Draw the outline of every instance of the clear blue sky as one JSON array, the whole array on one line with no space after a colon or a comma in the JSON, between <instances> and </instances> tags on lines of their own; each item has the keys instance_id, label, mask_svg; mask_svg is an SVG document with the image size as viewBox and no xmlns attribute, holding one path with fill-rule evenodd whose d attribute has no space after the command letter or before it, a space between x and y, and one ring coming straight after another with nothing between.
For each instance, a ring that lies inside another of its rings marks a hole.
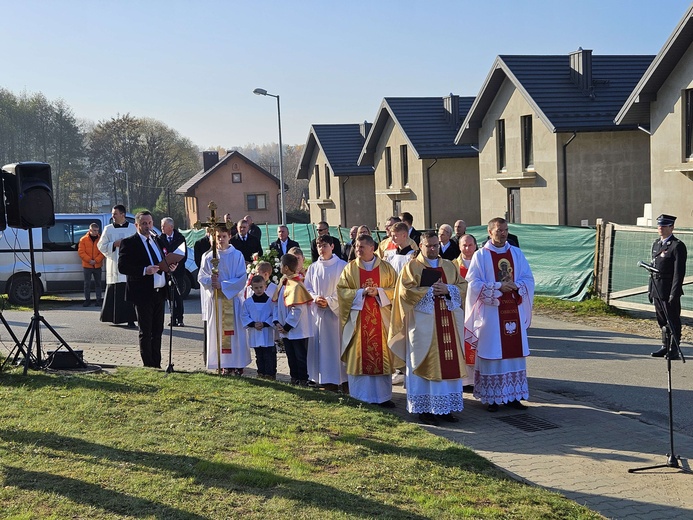
<instances>
[{"instance_id":1,"label":"clear blue sky","mask_svg":"<svg viewBox=\"0 0 693 520\"><path fill-rule=\"evenodd\" d=\"M311 124L372 122L383 96L412 96L477 95L497 54L566 54L582 46L599 54L656 54L690 5L690 0L443 0L346 0L185 1L181 0L0 0L2 23L0 86L14 92L42 92L51 100L63 98L80 118L99 122L123 113L158 119L203 148L277 142L276 100L251 94L257 86L281 96L283 138L284 144L304 144Z\"/></svg>"}]
</instances>

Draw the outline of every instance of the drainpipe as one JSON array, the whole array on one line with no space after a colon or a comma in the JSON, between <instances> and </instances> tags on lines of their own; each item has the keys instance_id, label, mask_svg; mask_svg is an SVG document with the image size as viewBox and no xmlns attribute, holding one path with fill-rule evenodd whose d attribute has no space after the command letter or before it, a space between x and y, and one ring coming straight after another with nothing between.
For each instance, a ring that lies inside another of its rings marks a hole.
<instances>
[{"instance_id":1,"label":"drainpipe","mask_svg":"<svg viewBox=\"0 0 693 520\"><path fill-rule=\"evenodd\" d=\"M564 225L568 226L568 205L567 166L567 148L570 143L576 138L576 132L574 132L570 138L563 146L563 178L564 188L563 192L564 216Z\"/></svg>"},{"instance_id":2,"label":"drainpipe","mask_svg":"<svg viewBox=\"0 0 693 520\"><path fill-rule=\"evenodd\" d=\"M432 168L438 161L437 157L427 169L427 193L428 215L428 224L427 228L431 228L432 218L432 212L431 191L430 172Z\"/></svg>"},{"instance_id":3,"label":"drainpipe","mask_svg":"<svg viewBox=\"0 0 693 520\"><path fill-rule=\"evenodd\" d=\"M342 217L342 223L345 227L347 226L346 211L346 196L345 185L350 178L351 177L347 176L342 183L341 190L341 195L342 203L341 201Z\"/></svg>"}]
</instances>

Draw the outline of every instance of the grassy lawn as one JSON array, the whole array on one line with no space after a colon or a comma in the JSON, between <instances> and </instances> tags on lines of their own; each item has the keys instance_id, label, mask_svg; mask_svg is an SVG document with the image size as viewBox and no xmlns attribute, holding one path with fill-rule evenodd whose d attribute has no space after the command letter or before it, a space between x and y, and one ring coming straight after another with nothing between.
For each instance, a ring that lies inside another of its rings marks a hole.
<instances>
[{"instance_id":1,"label":"grassy lawn","mask_svg":"<svg viewBox=\"0 0 693 520\"><path fill-rule=\"evenodd\" d=\"M545 313L555 312L572 314L580 316L584 316L601 317L599 316L630 318L632 317L628 312L609 305L599 298L590 298L580 302L576 302L558 299L558 298L535 296L534 301L534 308Z\"/></svg>"},{"instance_id":2,"label":"grassy lawn","mask_svg":"<svg viewBox=\"0 0 693 520\"><path fill-rule=\"evenodd\" d=\"M351 399L271 382L250 379L220 378L202 373L165 375L158 371L120 368L115 374L60 376L31 372L26 377L15 369L0 374L0 517L18 519L51 518L149 518L153 519L300 518L332 519L351 518L434 519L463 518L535 519L596 518L600 516L556 494L512 481L475 453L373 407L359 405Z\"/></svg>"}]
</instances>

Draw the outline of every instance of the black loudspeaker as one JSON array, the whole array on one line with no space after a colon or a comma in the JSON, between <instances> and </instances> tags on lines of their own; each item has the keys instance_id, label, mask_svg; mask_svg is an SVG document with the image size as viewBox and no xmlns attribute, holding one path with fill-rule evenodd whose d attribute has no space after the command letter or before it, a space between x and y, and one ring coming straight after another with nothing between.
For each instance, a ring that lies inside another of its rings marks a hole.
<instances>
[{"instance_id":1,"label":"black loudspeaker","mask_svg":"<svg viewBox=\"0 0 693 520\"><path fill-rule=\"evenodd\" d=\"M55 222L51 169L49 164L37 162L22 162L3 166L6 217L8 226L15 228L27 229L53 226Z\"/></svg>"}]
</instances>

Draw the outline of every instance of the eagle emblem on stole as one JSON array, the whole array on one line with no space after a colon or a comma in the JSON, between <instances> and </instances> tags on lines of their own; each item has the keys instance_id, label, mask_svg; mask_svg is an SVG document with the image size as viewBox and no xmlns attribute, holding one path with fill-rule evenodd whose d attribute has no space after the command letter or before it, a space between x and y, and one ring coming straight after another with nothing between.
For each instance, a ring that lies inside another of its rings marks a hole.
<instances>
[{"instance_id":1,"label":"eagle emblem on stole","mask_svg":"<svg viewBox=\"0 0 693 520\"><path fill-rule=\"evenodd\" d=\"M505 333L508 335L512 335L516 333L517 331L517 324L516 322L508 321L509 322L505 322L504 329L505 327Z\"/></svg>"}]
</instances>

